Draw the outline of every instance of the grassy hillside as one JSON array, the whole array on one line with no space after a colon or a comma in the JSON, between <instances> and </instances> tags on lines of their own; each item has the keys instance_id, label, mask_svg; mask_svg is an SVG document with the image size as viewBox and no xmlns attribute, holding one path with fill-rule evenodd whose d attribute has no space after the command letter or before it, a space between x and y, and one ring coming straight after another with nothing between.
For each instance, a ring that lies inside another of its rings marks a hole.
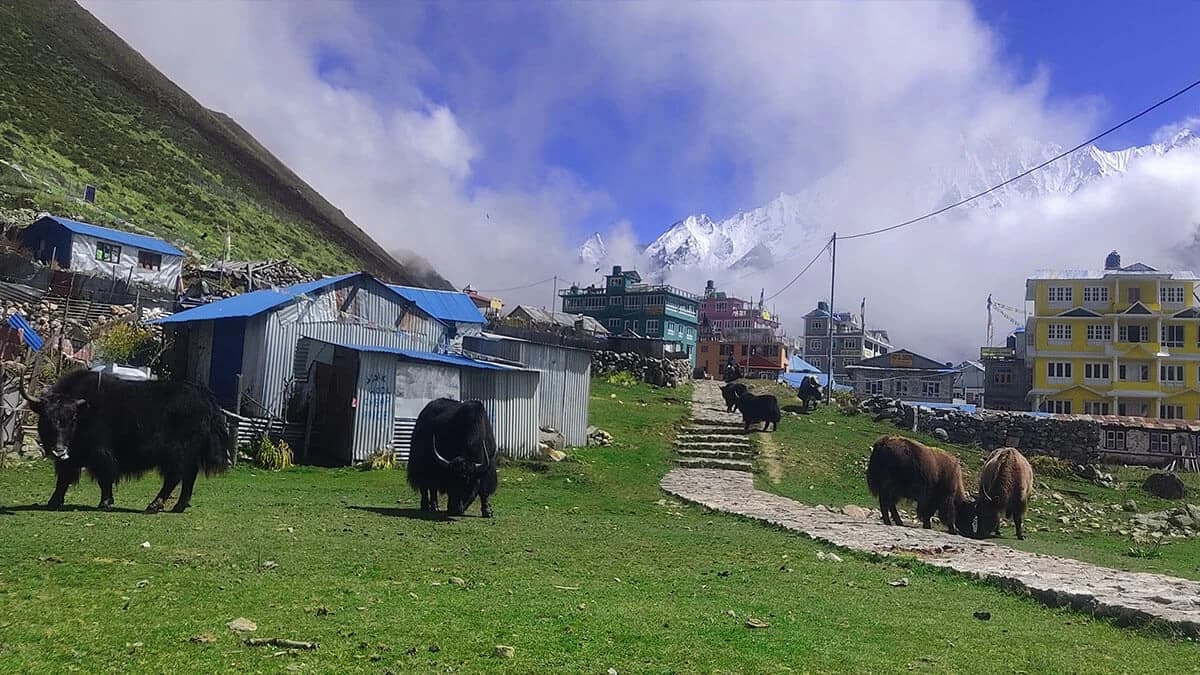
<instances>
[{"instance_id":1,"label":"grassy hillside","mask_svg":"<svg viewBox=\"0 0 1200 675\"><path fill-rule=\"evenodd\" d=\"M1125 502L1132 500L1141 513L1162 511L1199 501L1200 474L1179 474L1193 495L1179 503L1153 497L1141 488L1150 469L1132 468L1109 468L1120 485L1117 489L1103 487L1075 478L1035 474L1034 492L1027 517L1025 541L1016 540L1010 520L1003 520L1001 544L1029 551L1069 557L1115 568L1163 573L1200 580L1200 538L1167 535L1157 547L1152 536L1134 536L1140 528L1130 521L1135 514L1124 510ZM838 506L852 504L878 509L877 499L871 496L864 480L871 444L882 434L898 433L953 452L965 462L967 491L976 492L984 450L942 443L927 435L899 430L891 424L877 423L868 415L846 416L822 405L815 413L786 416L776 434L755 434L760 447L757 486L805 503ZM774 388L784 406L799 405L794 394L781 387ZM766 391L769 386L755 383L754 388ZM909 502L908 513L916 510Z\"/></svg>"},{"instance_id":2,"label":"grassy hillside","mask_svg":"<svg viewBox=\"0 0 1200 675\"><path fill-rule=\"evenodd\" d=\"M0 4L0 160L19 167L19 171L0 163L0 207L43 209L107 225L129 222L125 227L158 235L208 256L220 255L226 227L231 227L236 258L287 257L313 273L363 269L397 282L449 288L448 283L425 265L403 266L264 148L231 118L205 109L91 15L70 0L10 0ZM77 201L86 183L99 187L96 208Z\"/></svg>"},{"instance_id":3,"label":"grassy hillside","mask_svg":"<svg viewBox=\"0 0 1200 675\"><path fill-rule=\"evenodd\" d=\"M939 570L845 554L841 563L817 559L828 548L805 537L666 499L656 484L669 465L672 426L684 418L687 392L595 384L591 420L615 435L615 446L571 451L572 461L544 467L502 467L494 520L478 519L478 504L457 523L421 518L402 471L296 469L273 474L245 468L198 484L193 509L183 515L93 511L99 493L89 481L70 492L68 502L83 507L56 513L16 506L46 499L54 481L47 463L0 471L0 607L0 672L101 672L119 665L123 672L607 672L931 672L1179 672L1195 668L1197 646L1150 630L1125 630L1068 610L1058 610ZM319 643L311 653L245 645L225 624L240 616L258 623L254 638L280 637ZM149 478L120 485L116 506L139 509L159 487ZM497 644L515 648L510 659L494 656ZM905 589L887 585L902 576L911 582ZM991 612L990 622L972 618L979 609ZM770 627L748 627L750 617Z\"/></svg>"}]
</instances>

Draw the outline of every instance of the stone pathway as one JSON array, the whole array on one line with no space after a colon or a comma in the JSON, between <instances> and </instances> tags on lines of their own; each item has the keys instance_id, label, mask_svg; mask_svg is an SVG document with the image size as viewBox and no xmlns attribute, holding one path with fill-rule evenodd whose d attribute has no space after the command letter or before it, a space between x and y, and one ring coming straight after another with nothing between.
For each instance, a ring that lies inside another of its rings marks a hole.
<instances>
[{"instance_id":1,"label":"stone pathway","mask_svg":"<svg viewBox=\"0 0 1200 675\"><path fill-rule=\"evenodd\" d=\"M665 492L718 511L740 515L801 532L817 540L858 551L885 555L912 554L931 566L943 567L1030 593L1034 597L1053 606L1065 605L1135 625L1150 620L1162 620L1192 635L1200 635L1200 583L1157 574L1118 571L1074 560L1024 552L991 542L949 535L944 530L883 526L878 520L807 506L783 497L754 489L752 472L740 469L678 468L667 473L661 484ZM695 408L698 428L711 416L712 395L721 400L716 382L696 381Z\"/></svg>"},{"instance_id":2,"label":"stone pathway","mask_svg":"<svg viewBox=\"0 0 1200 675\"><path fill-rule=\"evenodd\" d=\"M698 381L694 390L692 411L693 425L684 428L675 441L677 454L676 465L686 468L722 469L745 472L752 471L753 450L749 436L744 431L740 414L726 412L726 407L719 390L719 383L712 381Z\"/></svg>"}]
</instances>

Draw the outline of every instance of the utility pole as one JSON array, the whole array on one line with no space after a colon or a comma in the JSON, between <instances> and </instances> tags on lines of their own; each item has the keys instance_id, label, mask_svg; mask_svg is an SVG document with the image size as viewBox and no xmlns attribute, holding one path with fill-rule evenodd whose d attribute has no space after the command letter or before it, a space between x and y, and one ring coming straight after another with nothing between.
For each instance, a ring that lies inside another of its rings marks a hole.
<instances>
[{"instance_id":1,"label":"utility pole","mask_svg":"<svg viewBox=\"0 0 1200 675\"><path fill-rule=\"evenodd\" d=\"M553 314L557 313L556 307L557 295L557 276L554 276L553 281L553 295L552 302L550 306L551 317L553 317Z\"/></svg>"},{"instance_id":2,"label":"utility pole","mask_svg":"<svg viewBox=\"0 0 1200 675\"><path fill-rule=\"evenodd\" d=\"M829 302L829 312L830 316L829 327L828 364L828 377L826 391L826 401L827 405L831 403L833 384L834 363L833 365L834 345L834 298L836 271L836 246L837 236L835 231L831 239L831 254L832 258L831 267L831 280Z\"/></svg>"}]
</instances>

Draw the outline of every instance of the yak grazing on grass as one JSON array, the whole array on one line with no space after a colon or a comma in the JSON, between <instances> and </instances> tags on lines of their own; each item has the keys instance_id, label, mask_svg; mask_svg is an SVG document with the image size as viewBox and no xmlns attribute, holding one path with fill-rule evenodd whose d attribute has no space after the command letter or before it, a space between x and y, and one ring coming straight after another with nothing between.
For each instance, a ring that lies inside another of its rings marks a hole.
<instances>
[{"instance_id":1,"label":"yak grazing on grass","mask_svg":"<svg viewBox=\"0 0 1200 675\"><path fill-rule=\"evenodd\" d=\"M1006 447L996 450L985 462L981 470L977 500L978 521L976 533L979 539L1000 534L1000 516L1002 512L1013 521L1017 538L1024 539L1023 521L1032 489L1033 477L1032 466L1016 448Z\"/></svg>"},{"instance_id":2,"label":"yak grazing on grass","mask_svg":"<svg viewBox=\"0 0 1200 675\"><path fill-rule=\"evenodd\" d=\"M810 375L805 377L797 389L797 396L802 400L804 412L807 412L819 402L823 394L822 389L816 377Z\"/></svg>"},{"instance_id":3,"label":"yak grazing on grass","mask_svg":"<svg viewBox=\"0 0 1200 675\"><path fill-rule=\"evenodd\" d=\"M895 506L900 499L911 499L917 503L917 513L925 528L931 528L931 517L936 513L951 534L973 535L974 504L966 498L961 469L957 456L900 436L883 436L873 444L866 475L867 483L872 494L878 497L884 525L903 525Z\"/></svg>"},{"instance_id":4,"label":"yak grazing on grass","mask_svg":"<svg viewBox=\"0 0 1200 675\"><path fill-rule=\"evenodd\" d=\"M747 385L739 382L734 382L720 386L721 393L727 408L727 412L735 412L737 409L738 400L742 394L748 391Z\"/></svg>"},{"instance_id":5,"label":"yak grazing on grass","mask_svg":"<svg viewBox=\"0 0 1200 675\"><path fill-rule=\"evenodd\" d=\"M407 466L407 479L410 486L421 493L421 512L437 512L439 493L447 494L447 512L453 516L462 516L478 495L481 503L481 515L486 518L494 516L489 499L498 487L497 465L497 447L492 428L483 404L476 400L461 402L446 398L439 398L428 403L418 416L413 432L410 454Z\"/></svg>"},{"instance_id":6,"label":"yak grazing on grass","mask_svg":"<svg viewBox=\"0 0 1200 675\"><path fill-rule=\"evenodd\" d=\"M38 417L38 431L44 455L54 460L57 484L47 506L59 509L64 503L66 490L77 481L85 468L101 489L100 509L113 508L113 485L123 478L140 476L155 469L163 479L163 487L145 511L160 512L178 484L183 483L174 511L181 512L189 506L195 482L200 470L209 475L224 472L232 462L234 445L223 413L209 392L188 383L169 381L130 381L92 371L80 370L65 374L38 399L28 395L21 379L18 390Z\"/></svg>"},{"instance_id":7,"label":"yak grazing on grass","mask_svg":"<svg viewBox=\"0 0 1200 675\"><path fill-rule=\"evenodd\" d=\"M751 423L764 422L763 431L768 431L772 425L776 431L781 417L780 409L776 397L772 395L753 395L748 390L741 393L738 399L738 409L741 411L746 432L750 430Z\"/></svg>"}]
</instances>

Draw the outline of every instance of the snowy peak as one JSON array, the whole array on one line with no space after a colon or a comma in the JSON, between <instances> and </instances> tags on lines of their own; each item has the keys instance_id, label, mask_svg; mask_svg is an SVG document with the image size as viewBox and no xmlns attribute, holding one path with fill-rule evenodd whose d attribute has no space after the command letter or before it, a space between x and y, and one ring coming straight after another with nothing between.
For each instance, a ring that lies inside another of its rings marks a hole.
<instances>
[{"instance_id":1,"label":"snowy peak","mask_svg":"<svg viewBox=\"0 0 1200 675\"><path fill-rule=\"evenodd\" d=\"M600 234L596 232L579 248L579 260L584 263L591 265L600 265L608 260L608 250Z\"/></svg>"},{"instance_id":2,"label":"snowy peak","mask_svg":"<svg viewBox=\"0 0 1200 675\"><path fill-rule=\"evenodd\" d=\"M647 278L661 278L667 272L680 269L717 270L746 268L765 269L826 235L823 214L835 212L825 179L820 179L795 194L780 194L765 205L717 222L703 213L688 216L672 225L643 251L640 260L612 262L636 268ZM1001 208L1018 200L1072 194L1095 181L1117 179L1143 157L1161 156L1180 149L1200 149L1200 136L1185 127L1157 143L1108 152L1091 145L964 206L964 208ZM956 166L923 168L927 177L911 187L917 208L937 208L967 198L1037 166L1065 151L1060 145L1025 142L1018 150L1002 153L992 146L964 152ZM581 260L595 264L606 261L608 252L599 234L595 234L578 249Z\"/></svg>"}]
</instances>

